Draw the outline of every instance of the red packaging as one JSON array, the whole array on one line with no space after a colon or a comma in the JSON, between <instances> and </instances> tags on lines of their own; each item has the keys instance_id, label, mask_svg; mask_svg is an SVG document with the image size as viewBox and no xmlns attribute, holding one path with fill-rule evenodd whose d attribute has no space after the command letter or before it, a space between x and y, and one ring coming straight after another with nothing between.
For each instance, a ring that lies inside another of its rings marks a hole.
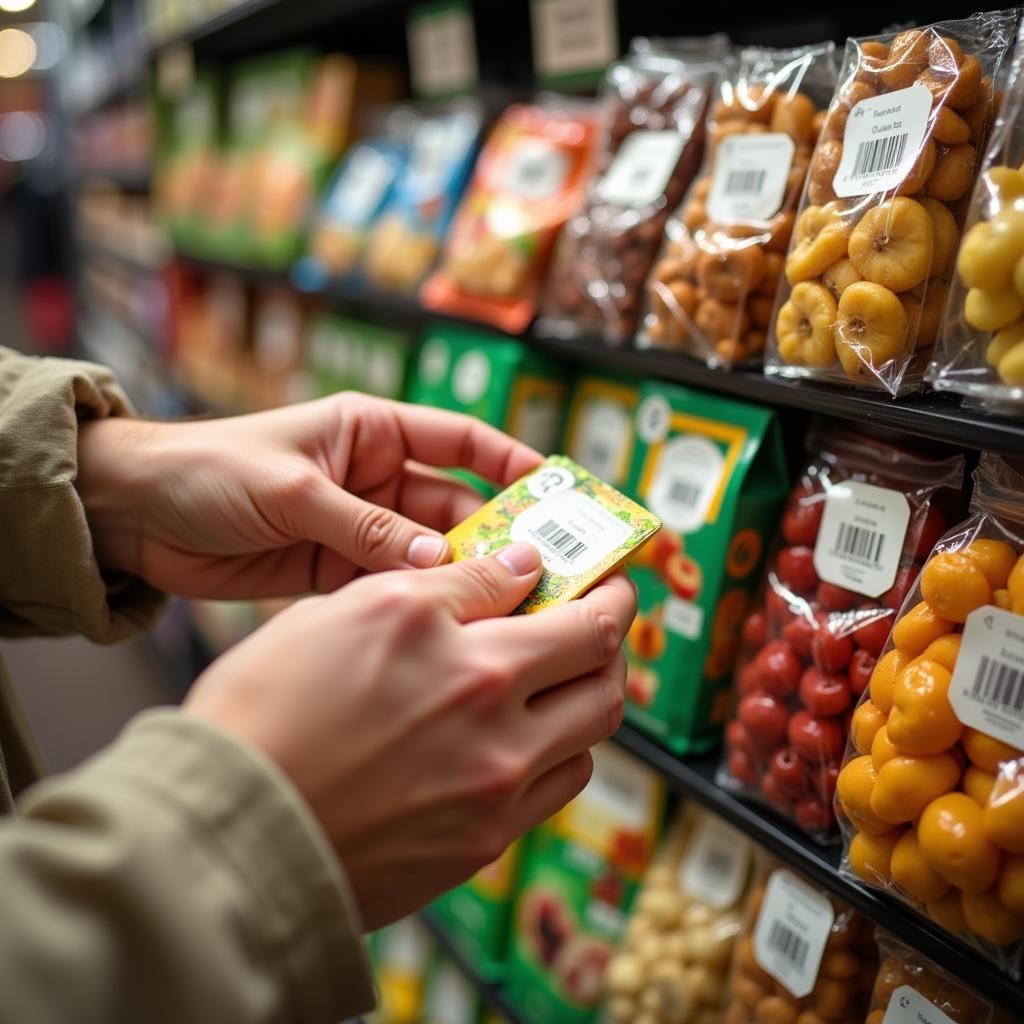
<instances>
[{"instance_id":1,"label":"red packaging","mask_svg":"<svg viewBox=\"0 0 1024 1024\"><path fill-rule=\"evenodd\" d=\"M951 520L947 511L954 494L935 495L940 488L960 489L964 469L961 455L936 462L852 432L810 433L807 449L814 454L789 497L761 596L741 629L741 648L734 675L735 707L726 731L724 760L719 772L719 783L769 805L820 842L830 839L837 830L832 800L852 710L864 690L905 595L914 582L921 562Z\"/></svg>"}]
</instances>

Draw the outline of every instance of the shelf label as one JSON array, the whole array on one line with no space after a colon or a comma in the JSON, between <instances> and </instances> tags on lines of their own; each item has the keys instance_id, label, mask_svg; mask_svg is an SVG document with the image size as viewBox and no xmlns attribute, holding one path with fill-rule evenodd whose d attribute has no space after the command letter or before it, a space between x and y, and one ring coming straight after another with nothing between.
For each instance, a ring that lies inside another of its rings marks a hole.
<instances>
[{"instance_id":1,"label":"shelf label","mask_svg":"<svg viewBox=\"0 0 1024 1024\"><path fill-rule=\"evenodd\" d=\"M897 987L892 993L883 1019L881 1024L956 1024L953 1020L909 985Z\"/></svg>"},{"instance_id":2,"label":"shelf label","mask_svg":"<svg viewBox=\"0 0 1024 1024\"><path fill-rule=\"evenodd\" d=\"M531 15L535 73L539 79L559 79L602 72L618 55L618 38L614 0L531 0Z\"/></svg>"},{"instance_id":3,"label":"shelf label","mask_svg":"<svg viewBox=\"0 0 1024 1024\"><path fill-rule=\"evenodd\" d=\"M419 5L410 12L407 27L407 40L411 80L414 92L424 98L472 92L478 82L478 65L473 21L469 4L461 0L440 0L440 2Z\"/></svg>"}]
</instances>

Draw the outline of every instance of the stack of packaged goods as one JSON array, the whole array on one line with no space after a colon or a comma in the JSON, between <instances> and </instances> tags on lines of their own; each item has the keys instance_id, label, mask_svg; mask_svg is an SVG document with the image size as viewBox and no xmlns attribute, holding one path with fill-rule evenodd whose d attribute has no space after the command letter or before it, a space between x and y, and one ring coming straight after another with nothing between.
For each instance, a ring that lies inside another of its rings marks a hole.
<instances>
[{"instance_id":1,"label":"stack of packaged goods","mask_svg":"<svg viewBox=\"0 0 1024 1024\"><path fill-rule=\"evenodd\" d=\"M415 348L413 337L407 332L352 318L325 313L318 313L310 319L305 345L306 367L312 391L319 396L350 390L398 400L405 395Z\"/></svg>"}]
</instances>

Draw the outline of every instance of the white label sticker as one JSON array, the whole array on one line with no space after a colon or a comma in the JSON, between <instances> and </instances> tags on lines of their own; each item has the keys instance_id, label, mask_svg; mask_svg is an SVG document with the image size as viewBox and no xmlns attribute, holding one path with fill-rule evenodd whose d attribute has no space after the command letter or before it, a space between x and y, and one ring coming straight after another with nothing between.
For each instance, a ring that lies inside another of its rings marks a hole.
<instances>
[{"instance_id":1,"label":"white label sticker","mask_svg":"<svg viewBox=\"0 0 1024 1024\"><path fill-rule=\"evenodd\" d=\"M570 170L569 157L562 149L541 138L525 138L520 141L511 155L503 176L501 188L512 195L534 201L544 200L556 194L562 189Z\"/></svg>"},{"instance_id":2,"label":"white label sticker","mask_svg":"<svg viewBox=\"0 0 1024 1024\"><path fill-rule=\"evenodd\" d=\"M408 23L407 35L411 81L416 94L427 96L471 91L478 80L477 55L472 17L469 11L454 5L450 8L418 15L414 12Z\"/></svg>"},{"instance_id":3,"label":"white label sticker","mask_svg":"<svg viewBox=\"0 0 1024 1024\"><path fill-rule=\"evenodd\" d=\"M1024 617L987 604L973 611L966 619L961 645L949 689L950 701L957 716L964 724L1013 747L1024 748Z\"/></svg>"},{"instance_id":4,"label":"white label sticker","mask_svg":"<svg viewBox=\"0 0 1024 1024\"><path fill-rule=\"evenodd\" d=\"M535 71L539 77L553 77L604 69L617 55L618 48L614 0L535 0L531 7L531 14Z\"/></svg>"},{"instance_id":5,"label":"white label sticker","mask_svg":"<svg viewBox=\"0 0 1024 1024\"><path fill-rule=\"evenodd\" d=\"M455 398L464 405L471 405L478 401L486 393L491 377L491 363L483 352L471 350L460 357L453 368L452 379L452 391Z\"/></svg>"},{"instance_id":6,"label":"white label sticker","mask_svg":"<svg viewBox=\"0 0 1024 1024\"><path fill-rule=\"evenodd\" d=\"M784 868L774 872L769 880L753 937L754 955L758 964L798 999L808 995L814 987L820 963L834 920L834 910L828 899Z\"/></svg>"},{"instance_id":7,"label":"white label sticker","mask_svg":"<svg viewBox=\"0 0 1024 1024\"><path fill-rule=\"evenodd\" d=\"M570 577L588 572L604 558L630 538L632 532L629 526L588 496L577 491L567 491L545 499L521 512L510 527L511 540L529 542L539 550L544 569L557 575Z\"/></svg>"},{"instance_id":8,"label":"white label sticker","mask_svg":"<svg viewBox=\"0 0 1024 1024\"><path fill-rule=\"evenodd\" d=\"M671 529L679 533L690 533L700 528L707 520L708 509L717 492L725 465L723 454L717 446L705 438L696 436L681 436L668 441L661 451L646 498L647 507Z\"/></svg>"},{"instance_id":9,"label":"white label sticker","mask_svg":"<svg viewBox=\"0 0 1024 1024\"><path fill-rule=\"evenodd\" d=\"M752 853L750 841L734 828L711 814L702 814L695 828L679 867L679 883L682 890L716 910L724 910L733 906L741 896L749 871Z\"/></svg>"},{"instance_id":10,"label":"white label sticker","mask_svg":"<svg viewBox=\"0 0 1024 1024\"><path fill-rule=\"evenodd\" d=\"M539 499L545 499L572 489L575 483L575 475L570 471L563 467L552 465L540 467L527 481L527 488L530 494Z\"/></svg>"},{"instance_id":11,"label":"white label sticker","mask_svg":"<svg viewBox=\"0 0 1024 1024\"><path fill-rule=\"evenodd\" d=\"M820 527L812 561L821 580L873 598L893 587L910 518L910 509L906 497L900 492L857 481L843 481L828 488Z\"/></svg>"},{"instance_id":12,"label":"white label sticker","mask_svg":"<svg viewBox=\"0 0 1024 1024\"><path fill-rule=\"evenodd\" d=\"M640 404L636 416L637 432L640 438L645 444L652 445L661 442L668 434L671 421L671 409L666 399L660 395L651 395Z\"/></svg>"},{"instance_id":13,"label":"white label sticker","mask_svg":"<svg viewBox=\"0 0 1024 1024\"><path fill-rule=\"evenodd\" d=\"M833 180L833 190L841 198L861 196L890 190L899 186L908 175L919 155L928 129L933 100L932 94L926 86L918 84L910 87L860 101L850 110L845 127L842 158Z\"/></svg>"},{"instance_id":14,"label":"white label sticker","mask_svg":"<svg viewBox=\"0 0 1024 1024\"><path fill-rule=\"evenodd\" d=\"M358 148L350 155L329 202L329 218L352 224L363 224L370 219L380 204L393 178L393 169L390 160L372 147L364 146Z\"/></svg>"},{"instance_id":15,"label":"white label sticker","mask_svg":"<svg viewBox=\"0 0 1024 1024\"><path fill-rule=\"evenodd\" d=\"M650 810L655 803L659 782L651 771L625 753L604 744L593 749L594 769L590 780L578 799L583 804L593 807L616 823L618 828L636 831L646 830L650 823Z\"/></svg>"},{"instance_id":16,"label":"white label sticker","mask_svg":"<svg viewBox=\"0 0 1024 1024\"><path fill-rule=\"evenodd\" d=\"M450 961L443 961L438 964L430 981L425 1004L425 1020L434 1024L475 1024L477 999L473 986L457 968Z\"/></svg>"},{"instance_id":17,"label":"white label sticker","mask_svg":"<svg viewBox=\"0 0 1024 1024\"><path fill-rule=\"evenodd\" d=\"M696 641L700 638L704 619L704 613L700 606L673 595L667 595L663 607L663 621L665 629L687 639Z\"/></svg>"},{"instance_id":18,"label":"white label sticker","mask_svg":"<svg viewBox=\"0 0 1024 1024\"><path fill-rule=\"evenodd\" d=\"M597 186L596 192L604 202L629 207L645 207L663 194L677 163L685 140L676 130L639 130L631 133L621 145L612 163Z\"/></svg>"},{"instance_id":19,"label":"white label sticker","mask_svg":"<svg viewBox=\"0 0 1024 1024\"><path fill-rule=\"evenodd\" d=\"M715 150L715 167L707 204L708 216L715 222L727 224L742 221L768 221L777 214L784 198L796 145L788 134L782 133L758 134L737 134L726 137Z\"/></svg>"},{"instance_id":20,"label":"white label sticker","mask_svg":"<svg viewBox=\"0 0 1024 1024\"><path fill-rule=\"evenodd\" d=\"M442 338L432 338L424 343L420 356L419 365L419 375L424 382L430 385L436 385L443 381L448 371L450 359L448 344Z\"/></svg>"},{"instance_id":21,"label":"white label sticker","mask_svg":"<svg viewBox=\"0 0 1024 1024\"><path fill-rule=\"evenodd\" d=\"M628 460L632 446L632 432L629 414L621 404L605 399L592 399L580 412L576 428L567 448L567 454L575 461L611 485L620 485L628 469Z\"/></svg>"},{"instance_id":22,"label":"white label sticker","mask_svg":"<svg viewBox=\"0 0 1024 1024\"><path fill-rule=\"evenodd\" d=\"M926 999L912 987L906 985L896 988L891 994L887 1008L881 1024L956 1024L956 1022Z\"/></svg>"},{"instance_id":23,"label":"white label sticker","mask_svg":"<svg viewBox=\"0 0 1024 1024\"><path fill-rule=\"evenodd\" d=\"M433 942L429 934L421 924L413 918L406 918L386 927L381 933L381 962L390 969L418 975L424 971L433 947Z\"/></svg>"}]
</instances>

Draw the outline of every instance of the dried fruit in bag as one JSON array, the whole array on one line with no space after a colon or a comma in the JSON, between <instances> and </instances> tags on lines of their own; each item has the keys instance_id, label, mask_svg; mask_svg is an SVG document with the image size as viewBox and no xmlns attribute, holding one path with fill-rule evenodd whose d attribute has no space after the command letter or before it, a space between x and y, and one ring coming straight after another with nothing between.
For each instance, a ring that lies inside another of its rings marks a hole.
<instances>
[{"instance_id":1,"label":"dried fruit in bag","mask_svg":"<svg viewBox=\"0 0 1024 1024\"><path fill-rule=\"evenodd\" d=\"M794 237L786 259L776 315L768 333L766 372L792 377L807 377L882 389L894 395L918 385L937 335L966 203L999 100L992 81L999 79L1016 31L1015 11L989 13L861 40L848 40L838 87L814 151ZM983 303L986 322L1021 315L1002 293L997 303ZM804 284L825 287L837 304L833 313L816 292L814 327L808 316L808 294Z\"/></svg>"},{"instance_id":2,"label":"dried fruit in bag","mask_svg":"<svg viewBox=\"0 0 1024 1024\"><path fill-rule=\"evenodd\" d=\"M668 221L665 246L647 283L647 312L639 344L686 351L711 364L727 366L761 356L798 202L817 135L815 116L826 108L835 86L834 44L823 44L786 50L746 47L720 83L708 126L709 145L705 165L677 216ZM793 325L790 334L804 343L804 321ZM814 330L807 327L807 341L814 345ZM830 324L834 309L827 313Z\"/></svg>"},{"instance_id":3,"label":"dried fruit in bag","mask_svg":"<svg viewBox=\"0 0 1024 1024\"><path fill-rule=\"evenodd\" d=\"M1018 971L1024 933L1024 503L1024 477L987 452L977 469L970 517L939 539L907 596L854 718L851 739L837 784L837 805L845 841L844 871L871 885L891 891L947 929L959 934L1010 972Z\"/></svg>"},{"instance_id":4,"label":"dried fruit in bag","mask_svg":"<svg viewBox=\"0 0 1024 1024\"><path fill-rule=\"evenodd\" d=\"M896 664L876 665L919 560L945 528L949 493L938 494L940 488L959 488L963 470L962 458L932 461L858 435L837 431L827 435L814 431L807 445L813 456L790 495L782 517L780 539L770 560L762 594L744 625L734 679L735 705L725 736L725 753L719 783L764 803L821 841L837 831L832 805L845 738L851 726L866 754L880 726L878 703L888 712L893 698L877 684L872 703L850 716L873 675L882 680ZM864 772L847 780L858 794L873 780ZM866 801L859 802L865 821L877 820Z\"/></svg>"},{"instance_id":5,"label":"dried fruit in bag","mask_svg":"<svg viewBox=\"0 0 1024 1024\"><path fill-rule=\"evenodd\" d=\"M492 324L513 334L526 329L535 314L541 283L557 231L579 207L590 172L598 129L591 108L551 98L533 105L512 105L497 122L479 155L469 187L460 204L438 270L422 285L421 300L427 308Z\"/></svg>"},{"instance_id":6,"label":"dried fruit in bag","mask_svg":"<svg viewBox=\"0 0 1024 1024\"><path fill-rule=\"evenodd\" d=\"M568 221L556 248L542 311L553 329L561 333L589 332L619 343L632 335L639 319L642 286L655 256L668 215L676 208L699 165L703 151L708 98L728 50L728 39L720 34L702 40L634 40L629 55L607 70L598 98L605 129L594 178L589 183L583 208Z\"/></svg>"}]
</instances>

